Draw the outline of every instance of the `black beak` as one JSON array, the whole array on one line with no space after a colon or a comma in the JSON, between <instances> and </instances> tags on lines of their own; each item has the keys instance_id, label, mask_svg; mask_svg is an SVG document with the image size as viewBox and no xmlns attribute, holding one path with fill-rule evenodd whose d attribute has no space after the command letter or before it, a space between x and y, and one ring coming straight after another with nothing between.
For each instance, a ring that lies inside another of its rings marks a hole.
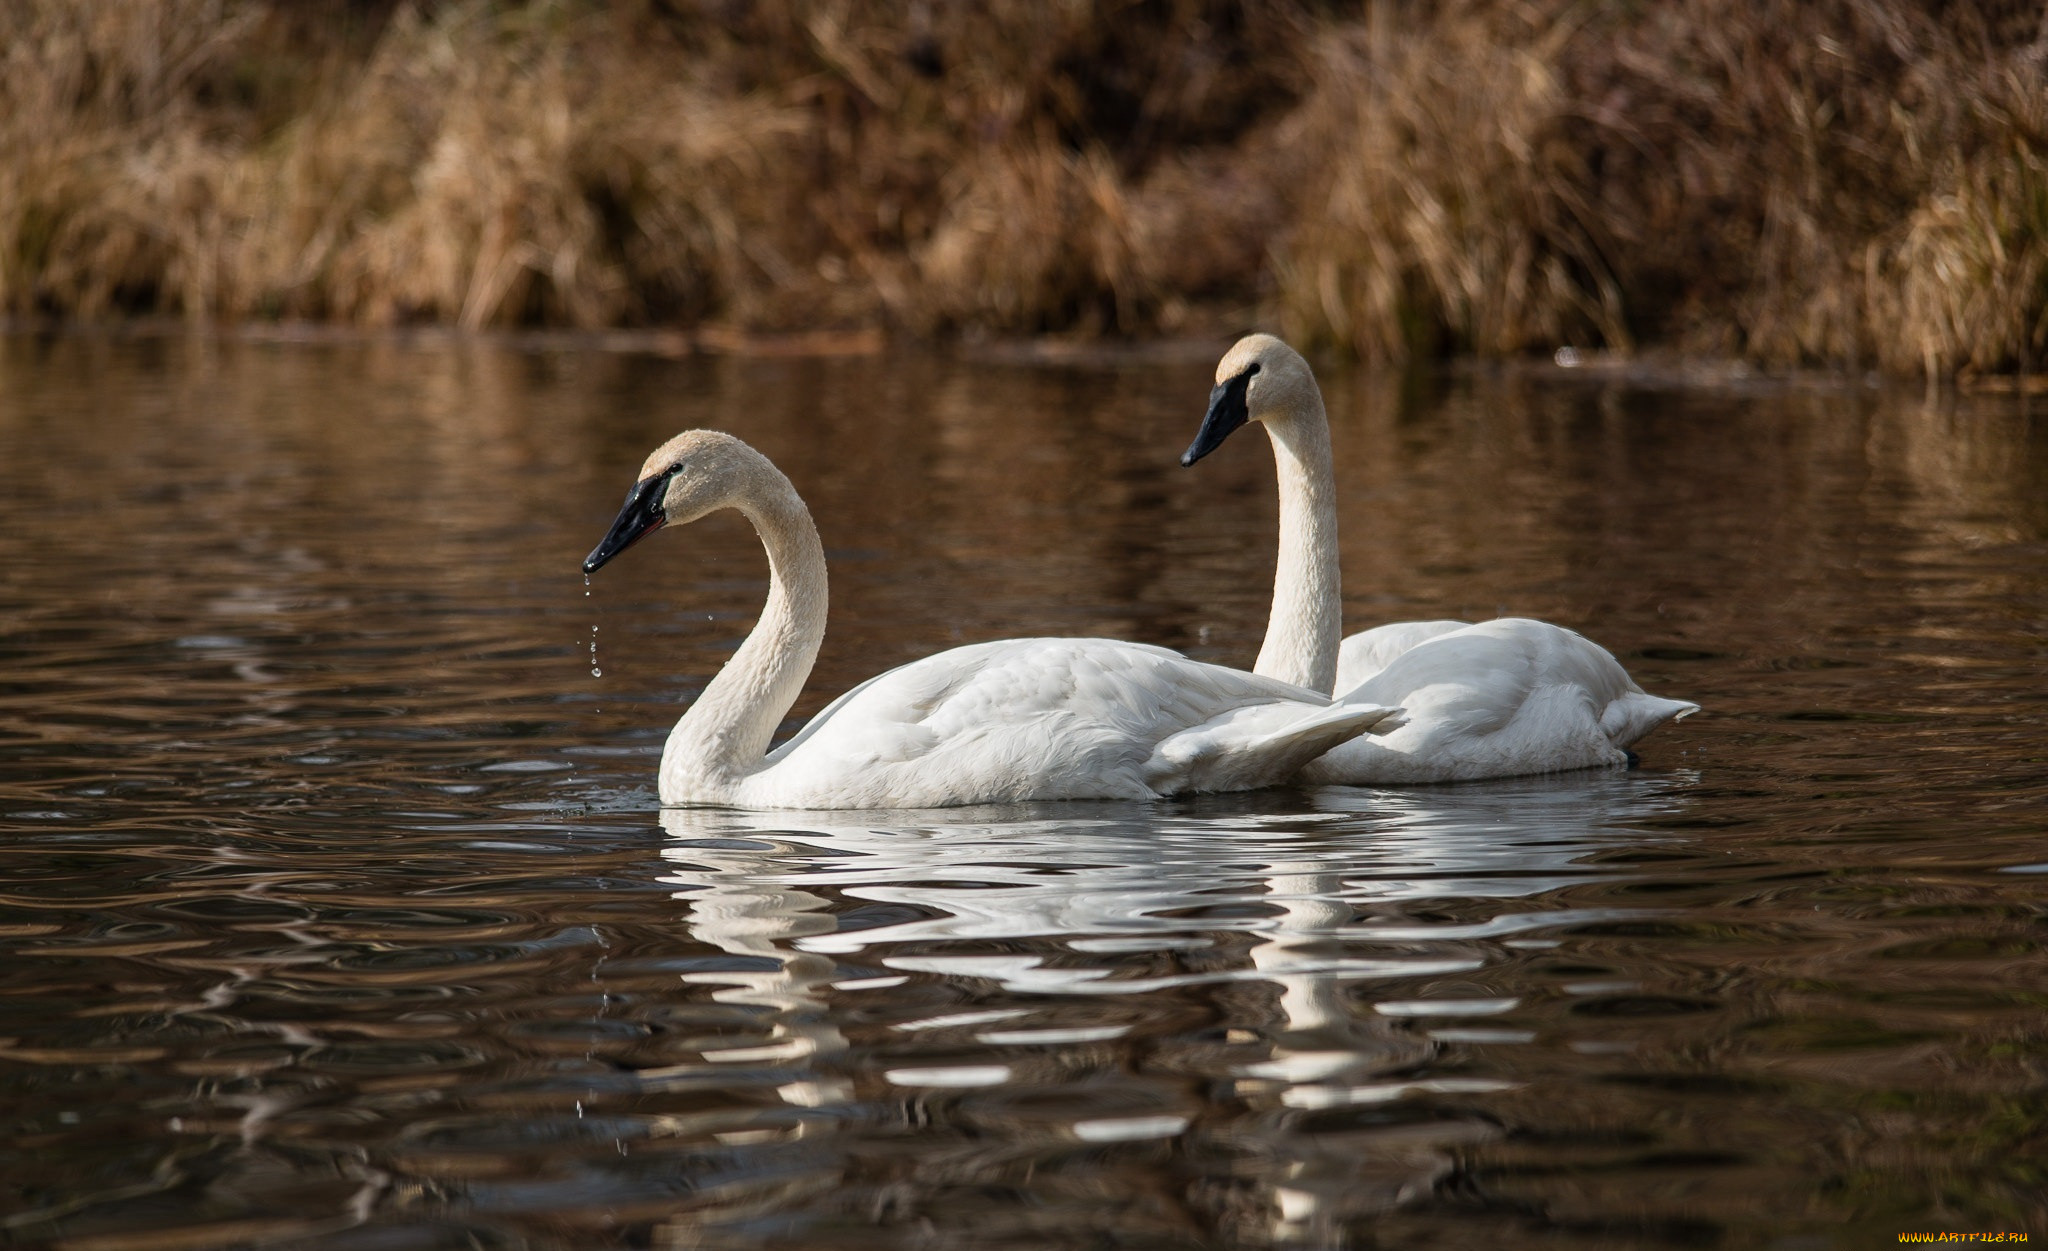
<instances>
[{"instance_id":1,"label":"black beak","mask_svg":"<svg viewBox=\"0 0 2048 1251\"><path fill-rule=\"evenodd\" d=\"M668 480L665 474L638 481L629 492L609 531L583 563L584 574L592 573L642 537L662 525L666 519L661 502Z\"/></svg>"},{"instance_id":2,"label":"black beak","mask_svg":"<svg viewBox=\"0 0 2048 1251\"><path fill-rule=\"evenodd\" d=\"M1258 371L1256 365L1216 386L1212 390L1205 418L1195 439L1181 458L1182 467L1189 467L1219 447L1232 432L1247 423L1249 419L1247 396L1251 377Z\"/></svg>"}]
</instances>

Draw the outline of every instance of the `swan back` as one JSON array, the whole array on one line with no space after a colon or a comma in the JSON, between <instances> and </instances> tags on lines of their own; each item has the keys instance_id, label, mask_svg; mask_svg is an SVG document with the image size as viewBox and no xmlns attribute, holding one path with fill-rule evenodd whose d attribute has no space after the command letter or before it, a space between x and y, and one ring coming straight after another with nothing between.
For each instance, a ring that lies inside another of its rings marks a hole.
<instances>
[{"instance_id":1,"label":"swan back","mask_svg":"<svg viewBox=\"0 0 2048 1251\"><path fill-rule=\"evenodd\" d=\"M1466 628L1470 623L1461 620L1441 619L1390 623L1359 632L1343 639L1338 656L1335 691L1348 692L1375 676L1402 654L1429 639Z\"/></svg>"},{"instance_id":2,"label":"swan back","mask_svg":"<svg viewBox=\"0 0 2048 1251\"><path fill-rule=\"evenodd\" d=\"M726 798L747 807L938 807L964 803L1087 798L1145 799L1168 794L1246 789L1285 783L1305 763L1346 739L1397 718L1393 710L1364 702L1337 704L1280 682L1190 660L1166 649L1108 639L1042 638L993 641L952 649L877 675L826 708Z\"/></svg>"},{"instance_id":3,"label":"swan back","mask_svg":"<svg viewBox=\"0 0 2048 1251\"><path fill-rule=\"evenodd\" d=\"M1344 696L1373 703L1397 699L1407 711L1407 724L1379 739L1345 743L1304 770L1304 781L1374 783L1440 782L1535 774L1628 763L1627 746L1660 725L1697 710L1697 705L1645 694L1608 650L1563 627L1531 619L1505 618L1443 630L1450 622L1415 622L1381 628L1383 640L1392 646L1409 626L1420 636Z\"/></svg>"}]
</instances>

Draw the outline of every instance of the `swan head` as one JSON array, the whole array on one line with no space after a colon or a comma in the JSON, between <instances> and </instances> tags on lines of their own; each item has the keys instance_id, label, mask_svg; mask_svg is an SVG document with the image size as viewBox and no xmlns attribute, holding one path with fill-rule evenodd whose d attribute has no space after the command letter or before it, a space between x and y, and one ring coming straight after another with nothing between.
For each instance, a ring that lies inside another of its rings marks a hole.
<instances>
[{"instance_id":1,"label":"swan head","mask_svg":"<svg viewBox=\"0 0 2048 1251\"><path fill-rule=\"evenodd\" d=\"M1300 354L1277 337L1255 333L1239 340L1219 361L1207 411L1200 431L1181 459L1182 466L1191 466L1221 445L1231 433L1248 422L1274 419L1320 410L1320 395L1310 366Z\"/></svg>"},{"instance_id":2,"label":"swan head","mask_svg":"<svg viewBox=\"0 0 2048 1251\"><path fill-rule=\"evenodd\" d=\"M608 532L583 563L584 573L592 573L644 536L665 524L686 524L718 510L739 505L746 486L759 472L765 460L738 438L716 431L691 429L666 442L648 457Z\"/></svg>"}]
</instances>

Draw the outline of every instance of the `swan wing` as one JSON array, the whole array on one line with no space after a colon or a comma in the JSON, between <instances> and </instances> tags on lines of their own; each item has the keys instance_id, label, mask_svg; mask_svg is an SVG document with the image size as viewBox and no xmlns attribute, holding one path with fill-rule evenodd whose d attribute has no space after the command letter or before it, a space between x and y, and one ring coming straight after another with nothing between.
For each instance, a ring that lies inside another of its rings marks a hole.
<instances>
[{"instance_id":1,"label":"swan wing","mask_svg":"<svg viewBox=\"0 0 2048 1251\"><path fill-rule=\"evenodd\" d=\"M1625 762L1624 747L1666 720L1694 711L1696 706L1645 694L1610 653L1569 629L1530 619L1509 618L1475 624L1429 637L1397 656L1343 697L1377 704L1398 703L1407 710L1407 724L1382 738L1350 740L1303 772L1304 781L1362 784L1460 780L1539 773Z\"/></svg>"},{"instance_id":2,"label":"swan wing","mask_svg":"<svg viewBox=\"0 0 2048 1251\"><path fill-rule=\"evenodd\" d=\"M1509 618L1470 627L1517 640L1531 658L1536 687L1564 687L1582 695L1605 737L1617 748L1625 748L1663 724L1698 711L1698 704L1646 694L1611 652L1572 630L1536 620Z\"/></svg>"},{"instance_id":3,"label":"swan wing","mask_svg":"<svg viewBox=\"0 0 2048 1251\"><path fill-rule=\"evenodd\" d=\"M1364 733L1388 731L1401 723L1401 709L1365 702L1340 702L1323 707L1295 702L1269 702L1239 708L1162 740L1145 767L1148 781L1160 794L1231 791L1284 784L1317 757Z\"/></svg>"},{"instance_id":4,"label":"swan wing","mask_svg":"<svg viewBox=\"0 0 2048 1251\"><path fill-rule=\"evenodd\" d=\"M1339 692L1349 691L1377 674L1397 657L1427 640L1468 627L1471 623L1455 620L1420 620L1384 624L1349 636L1340 643L1335 690Z\"/></svg>"},{"instance_id":5,"label":"swan wing","mask_svg":"<svg viewBox=\"0 0 2048 1251\"><path fill-rule=\"evenodd\" d=\"M1536 633L1495 621L1437 634L1391 658L1374 676L1347 692L1343 698L1384 704L1390 692L1401 691L1413 719L1426 712L1437 736L1469 736L1495 732L1510 722L1534 689L1555 676L1545 667L1545 641Z\"/></svg>"},{"instance_id":6,"label":"swan wing","mask_svg":"<svg viewBox=\"0 0 2048 1251\"><path fill-rule=\"evenodd\" d=\"M767 760L749 797L781 805L913 807L1060 798L1148 798L1177 791L1275 784L1326 748L1387 719L1391 711L1363 701L1336 710L1322 696L1270 679L1189 660L1164 648L1100 639L1023 639L971 645L929 657L881 674L837 700Z\"/></svg>"}]
</instances>

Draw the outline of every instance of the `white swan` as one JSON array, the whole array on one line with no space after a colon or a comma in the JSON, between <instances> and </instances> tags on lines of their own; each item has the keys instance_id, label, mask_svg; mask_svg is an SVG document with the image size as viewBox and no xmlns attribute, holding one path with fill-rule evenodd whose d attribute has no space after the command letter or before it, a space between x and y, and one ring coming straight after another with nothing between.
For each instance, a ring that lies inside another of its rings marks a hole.
<instances>
[{"instance_id":1,"label":"white swan","mask_svg":"<svg viewBox=\"0 0 2048 1251\"><path fill-rule=\"evenodd\" d=\"M1278 338L1260 334L1241 339L1221 360L1203 426L1181 461L1191 466L1249 420L1264 425L1277 461L1281 518L1279 559L1268 631L1254 670L1260 674L1370 703L1402 705L1407 724L1383 736L1345 743L1303 770L1298 780L1329 785L1458 781L1627 764L1628 746L1665 722L1697 711L1697 704L1647 695L1607 650L1562 627L1518 617L1485 622L1421 621L1385 625L1341 640L1335 491L1326 412L1307 361Z\"/></svg>"},{"instance_id":2,"label":"white swan","mask_svg":"<svg viewBox=\"0 0 2048 1251\"><path fill-rule=\"evenodd\" d=\"M582 567L591 573L651 530L733 507L749 518L767 549L772 588L755 629L677 723L666 741L658 778L663 804L722 804L748 808L914 808L1051 799L1142 799L1183 792L1249 789L1286 782L1304 764L1350 736L1398 718L1398 710L1329 698L1271 679L1193 661L1162 648L1100 639L1022 639L961 647L888 671L846 692L771 754L770 738L807 678L824 633L827 599L825 559L812 518L787 478L762 455L730 434L695 429L677 436L650 455L610 530Z\"/></svg>"}]
</instances>

